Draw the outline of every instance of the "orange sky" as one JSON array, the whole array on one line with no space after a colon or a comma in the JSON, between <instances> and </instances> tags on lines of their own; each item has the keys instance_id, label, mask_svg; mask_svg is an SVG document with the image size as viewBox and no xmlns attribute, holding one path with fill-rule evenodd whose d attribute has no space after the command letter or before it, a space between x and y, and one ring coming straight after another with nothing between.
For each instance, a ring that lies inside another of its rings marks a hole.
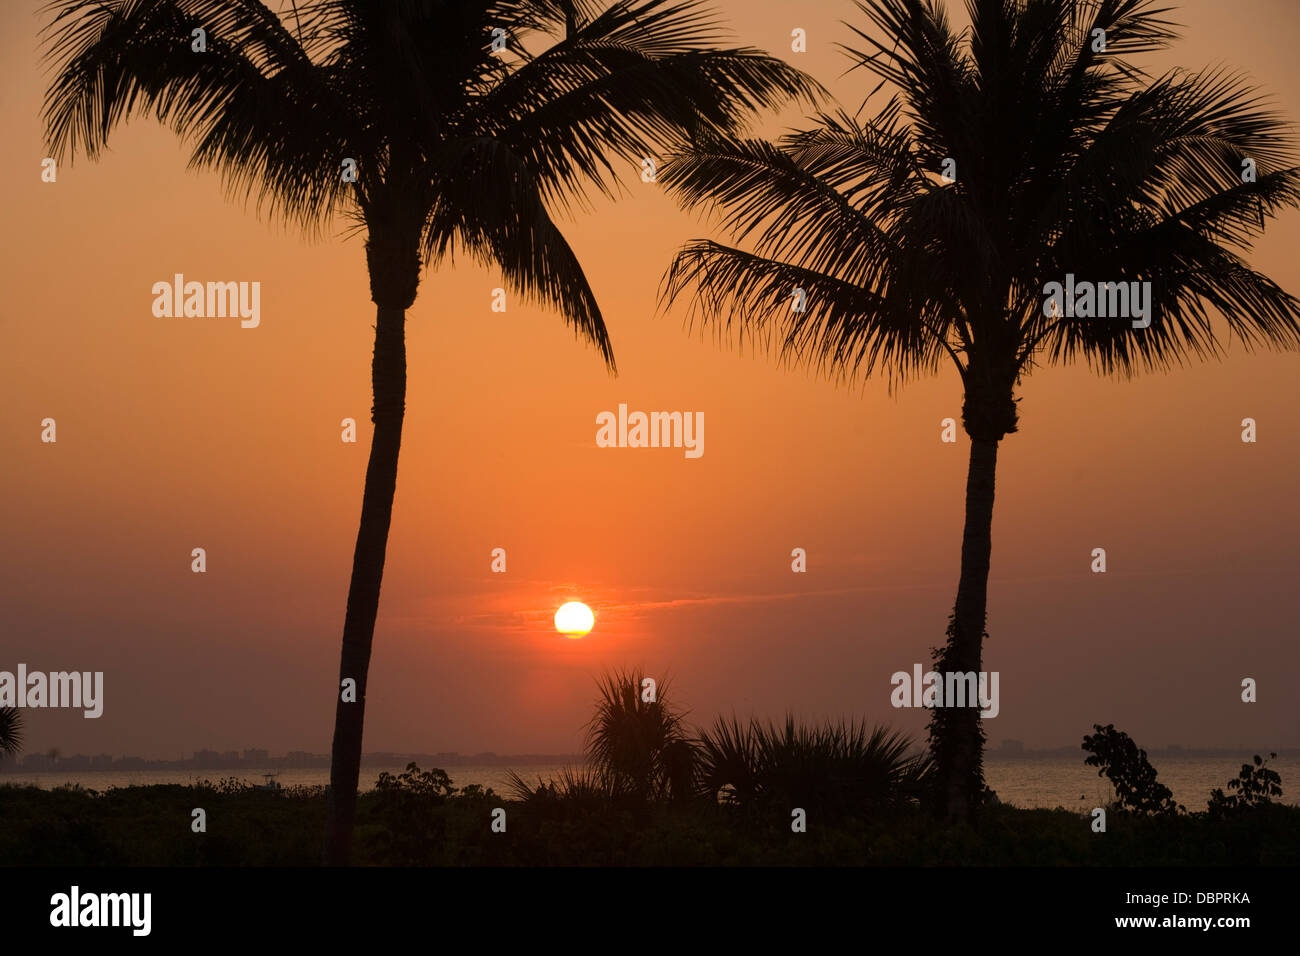
<instances>
[{"instance_id":1,"label":"orange sky","mask_svg":"<svg viewBox=\"0 0 1300 956\"><path fill-rule=\"evenodd\" d=\"M409 397L397 495L369 687L365 750L576 751L600 669L625 664L672 676L678 700L704 721L718 714L862 715L919 733L925 714L889 707L890 673L924 661L942 635L956 585L967 443L940 444L939 420L961 415L957 378L949 371L890 396L880 382L852 391L685 334L684 310L660 315L655 290L675 248L710 231L629 170L626 199L564 224L604 310L622 374L613 380L555 315L511 299L505 315L489 310L496 275L467 263L425 278L408 321ZM369 367L373 319L360 240L329 237L314 244L225 200L216 176L186 173L184 147L148 118L121 129L102 161L60 168L56 184L41 183L43 82L32 3L0 8L4 253L0 263L0 670L104 670L105 716L29 711L26 749L174 756L200 747L329 750L344 605L369 437ZM1300 512L1295 492L1299 355L1247 354L1235 344L1225 362L1119 383L1074 367L1040 370L1022 387L1021 431L1002 444L985 667L1001 672L1001 715L985 723L991 744L1015 737L1034 747L1077 743L1094 722L1113 722L1145 745L1300 747L1295 589ZM1184 42L1152 66L1226 63L1249 72L1294 123L1300 98L1300 15L1290 0L1183 3ZM839 20L863 21L849 2L733 1L719 4L741 41L769 49L813 73L854 109L867 89L832 45L851 39ZM151 285L178 272L194 279L260 281L262 323L153 317ZM705 412L705 454L595 447L596 414L628 407ZM1252 260L1292 292L1300 292L1300 214L1277 220ZM579 642L556 636L549 617L569 597L597 608L597 630ZM1239 702L1243 676L1260 680L1259 704ZM361 422L359 444L339 442L341 418ZM1110 573L1089 573L1092 548L1107 548ZM791 548L808 549L808 574L790 573ZM492 548L507 548L508 574L489 573ZM208 573L190 573L191 548L207 548ZM39 442L42 418L58 420L58 444ZM808 54L790 53L792 28L808 30ZM1259 443L1242 444L1239 422L1257 419Z\"/></svg>"}]
</instances>

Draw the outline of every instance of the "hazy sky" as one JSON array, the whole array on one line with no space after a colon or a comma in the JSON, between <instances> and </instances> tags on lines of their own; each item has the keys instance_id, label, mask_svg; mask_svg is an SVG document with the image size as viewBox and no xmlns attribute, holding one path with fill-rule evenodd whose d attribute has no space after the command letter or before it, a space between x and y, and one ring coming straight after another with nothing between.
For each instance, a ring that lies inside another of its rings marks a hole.
<instances>
[{"instance_id":1,"label":"hazy sky","mask_svg":"<svg viewBox=\"0 0 1300 956\"><path fill-rule=\"evenodd\" d=\"M621 374L614 380L554 314L511 299L504 315L489 309L497 275L467 262L425 278L408 320L409 395L397 495L368 692L365 750L576 751L601 669L625 664L672 677L676 699L702 722L720 714L859 716L921 733L925 712L890 708L890 674L928 661L943 632L956 587L968 442L940 443L940 419L960 416L960 390L951 370L889 396L882 382L849 390L684 332L685 310L659 313L655 292L672 254L686 239L716 234L628 169L626 200L563 224L605 312ZM0 204L6 235L0 277L0 669L105 671L104 717L28 710L26 749L174 756L203 747L329 750L347 585L369 440L369 366L374 322L360 239L329 237L315 244L224 199L217 177L186 172L187 149L149 118L120 129L102 161L60 168L56 184L41 183L43 73L32 3L0 7L0 166L10 179ZM985 722L991 746L1012 737L1036 747L1078 743L1094 722L1113 722L1145 745L1300 747L1296 586L1300 516L1296 490L1300 355L1248 354L1235 343L1224 362L1121 382L1076 367L1040 369L1021 388L1021 431L1001 445L985 667L1000 672L1001 715ZM1183 3L1184 41L1152 67L1227 64L1247 71L1294 123L1300 98L1300 12L1291 0ZM855 110L869 87L834 48L862 18L848 1L734 0L719 5L741 41L769 49L811 72ZM154 318L151 286L180 272L189 279L261 282L261 321ZM628 407L705 413L705 450L596 448L596 414ZM1300 292L1300 214L1277 220L1252 259L1291 292ZM578 642L555 635L550 615L567 598L596 607L596 631ZM1240 680L1259 680L1259 703L1240 702ZM340 442L342 418L359 420L360 442ZM489 573L492 548L507 549L508 573ZM1089 572L1094 547L1107 548L1109 573ZM808 30L808 53L789 51L793 28ZM207 549L207 574L190 572L192 548ZM808 573L791 573L793 547L808 550ZM1258 420L1258 443L1240 441L1242 418ZM57 444L39 441L44 417L57 419Z\"/></svg>"}]
</instances>

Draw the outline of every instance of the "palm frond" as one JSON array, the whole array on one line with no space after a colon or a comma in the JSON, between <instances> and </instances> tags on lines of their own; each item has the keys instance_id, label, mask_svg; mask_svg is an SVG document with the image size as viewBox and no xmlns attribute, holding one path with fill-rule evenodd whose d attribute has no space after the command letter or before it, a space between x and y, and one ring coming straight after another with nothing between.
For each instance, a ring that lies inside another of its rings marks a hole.
<instances>
[{"instance_id":1,"label":"palm frond","mask_svg":"<svg viewBox=\"0 0 1300 956\"><path fill-rule=\"evenodd\" d=\"M21 711L17 708L11 707L0 707L0 753L9 756L15 756L20 752L23 738L23 719Z\"/></svg>"},{"instance_id":2,"label":"palm frond","mask_svg":"<svg viewBox=\"0 0 1300 956\"><path fill-rule=\"evenodd\" d=\"M54 156L71 160L79 151L94 160L106 145L112 131L130 115L148 111L194 146L192 166L218 169L232 193L257 196L259 206L313 228L350 195L341 182L340 165L359 145L359 136L328 79L290 29L259 0L57 0L44 9L54 16L43 32L55 75L44 100L47 135ZM206 52L193 51L190 31L202 28L206 34ZM323 12L309 8L315 23Z\"/></svg>"},{"instance_id":3,"label":"palm frond","mask_svg":"<svg viewBox=\"0 0 1300 956\"><path fill-rule=\"evenodd\" d=\"M782 61L750 48L725 48L717 16L699 3L676 0L619 0L515 71L484 96L474 114L478 132L500 135L534 170L549 202L587 202L587 189L611 196L619 176L614 159L625 169L640 168L641 159L667 154L688 135L734 131L757 111L801 98L811 102L825 93L815 81Z\"/></svg>"},{"instance_id":4,"label":"palm frond","mask_svg":"<svg viewBox=\"0 0 1300 956\"><path fill-rule=\"evenodd\" d=\"M454 255L457 240L484 265L498 267L508 284L519 293L559 310L581 338L595 345L611 372L617 371L611 344L599 307L576 256L548 213L530 168L501 141L485 137L447 142L427 168L438 194L425 228L425 256L431 267Z\"/></svg>"},{"instance_id":5,"label":"palm frond","mask_svg":"<svg viewBox=\"0 0 1300 956\"><path fill-rule=\"evenodd\" d=\"M894 383L904 381L912 374L933 372L947 355L958 361L956 354L945 344L944 313L930 309L926 315L900 308L900 300L827 274L703 239L689 244L677 254L661 286L661 300L668 305L690 291L689 327L712 328L717 338L743 349L747 342L760 351L776 355L783 363L802 363L833 378L850 378L885 369Z\"/></svg>"},{"instance_id":6,"label":"palm frond","mask_svg":"<svg viewBox=\"0 0 1300 956\"><path fill-rule=\"evenodd\" d=\"M833 815L873 813L906 807L920 799L930 770L930 760L905 736L882 727L869 728L865 722L842 721L813 725L802 723L789 714L780 725L752 720L744 726L735 717L717 720L712 729L702 734L699 746L701 787L711 796L742 808L797 808Z\"/></svg>"},{"instance_id":7,"label":"palm frond","mask_svg":"<svg viewBox=\"0 0 1300 956\"><path fill-rule=\"evenodd\" d=\"M700 240L683 247L666 274L660 300L669 305L690 290L689 327L701 322L741 347L751 340L838 380L885 372L892 385L953 360L964 383L1005 391L1041 361L1085 361L1102 372L1126 375L1222 355L1230 339L1248 347L1300 348L1300 301L1246 263L1244 255L1272 218L1300 204L1292 130L1240 75L1221 69L1147 76L1136 61L1178 36L1165 8L1149 0L971 0L971 28L958 34L936 0L858 0L870 28L853 28L864 49L847 49L854 63L893 88L881 109L863 122L843 111L820 113L811 128L794 130L773 143L700 137L673 158L664 179L683 207L711 209L735 245ZM1071 274L1091 283L1150 283L1155 313L1150 324L1045 314L1046 285ZM810 296L805 313L787 308L796 286ZM1241 176L1247 159L1257 175Z\"/></svg>"},{"instance_id":8,"label":"palm frond","mask_svg":"<svg viewBox=\"0 0 1300 956\"><path fill-rule=\"evenodd\" d=\"M645 799L658 799L668 796L684 797L683 788L693 788L694 760L693 746L683 723L683 714L671 707L666 698L669 682L666 678L657 683L653 700L646 700L643 674L633 671L613 671L597 680L600 693L587 733L586 750L588 761L596 772Z\"/></svg>"}]
</instances>

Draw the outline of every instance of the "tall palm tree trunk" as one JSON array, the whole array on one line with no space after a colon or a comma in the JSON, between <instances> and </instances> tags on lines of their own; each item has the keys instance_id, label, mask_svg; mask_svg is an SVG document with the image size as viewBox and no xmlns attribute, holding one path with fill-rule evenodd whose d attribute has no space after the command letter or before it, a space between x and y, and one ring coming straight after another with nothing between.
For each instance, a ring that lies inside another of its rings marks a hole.
<instances>
[{"instance_id":1,"label":"tall palm tree trunk","mask_svg":"<svg viewBox=\"0 0 1300 956\"><path fill-rule=\"evenodd\" d=\"M982 643L985 633L988 579L991 550L991 535L998 439L972 437L968 472L960 576L954 612L948 629L948 642L938 659L938 673L981 671ZM938 774L940 808L949 820L971 822L983 790L982 754L984 737L979 706L949 707L936 710L930 724L932 745Z\"/></svg>"},{"instance_id":2,"label":"tall palm tree trunk","mask_svg":"<svg viewBox=\"0 0 1300 956\"><path fill-rule=\"evenodd\" d=\"M413 301L419 261L394 244L372 237L367 246L373 297L378 307L372 370L374 432L365 480L360 524L356 543L345 620L337 696L323 863L332 867L348 864L360 771L367 679L395 490L406 394L405 310ZM355 699L341 691L344 680L355 680ZM415 261L414 279L394 275Z\"/></svg>"}]
</instances>

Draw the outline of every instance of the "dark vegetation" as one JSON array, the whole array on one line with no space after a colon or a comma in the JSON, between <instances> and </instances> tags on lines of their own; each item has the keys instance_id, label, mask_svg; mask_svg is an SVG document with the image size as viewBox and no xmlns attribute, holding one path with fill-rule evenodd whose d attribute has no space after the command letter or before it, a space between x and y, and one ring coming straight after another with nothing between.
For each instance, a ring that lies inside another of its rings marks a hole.
<instances>
[{"instance_id":1,"label":"dark vegetation","mask_svg":"<svg viewBox=\"0 0 1300 956\"><path fill-rule=\"evenodd\" d=\"M1084 736L1082 748L1090 753L1084 763L1100 768L1097 774L1106 776L1115 790L1117 807L1138 815L1162 815L1185 811L1183 807L1174 803L1171 791L1156 780L1156 770L1148 763L1146 751L1139 748L1128 735L1115 729L1113 725L1094 725L1095 734Z\"/></svg>"},{"instance_id":2,"label":"dark vegetation","mask_svg":"<svg viewBox=\"0 0 1300 956\"><path fill-rule=\"evenodd\" d=\"M23 734L23 723L21 711L13 707L0 707L0 757L17 755L21 749Z\"/></svg>"},{"instance_id":3,"label":"dark vegetation","mask_svg":"<svg viewBox=\"0 0 1300 956\"><path fill-rule=\"evenodd\" d=\"M1083 739L1088 762L1111 780L1116 794L1105 835L1092 832L1086 815L1070 810L1025 810L989 801L976 828L937 822L927 808L933 764L903 736L850 721L809 726L789 717L777 725L722 717L695 736L665 698L666 685L648 695L638 674L606 676L587 736L589 764L534 783L515 775L507 798L473 784L459 789L441 768L381 774L374 789L359 796L354 862L367 865L1292 865L1300 860L1300 808L1272 802L1282 794L1280 777L1257 755L1224 790L1214 789L1206 811L1190 813L1176 804L1132 739L1108 725ZM188 786L155 786L108 790L0 786L0 865L314 865L319 862L319 834L327 811L324 787L297 787L270 794L231 779ZM207 832L191 832L191 812L198 806L207 811ZM806 811L807 832L792 831L792 809ZM492 832L492 813L504 807L508 830Z\"/></svg>"}]
</instances>

